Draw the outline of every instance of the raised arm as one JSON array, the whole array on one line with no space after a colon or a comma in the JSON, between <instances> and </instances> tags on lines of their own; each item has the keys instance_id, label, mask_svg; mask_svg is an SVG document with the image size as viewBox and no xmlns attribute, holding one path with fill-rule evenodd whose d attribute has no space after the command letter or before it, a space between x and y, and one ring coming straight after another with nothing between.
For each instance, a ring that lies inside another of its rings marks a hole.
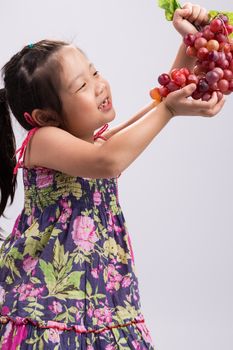
<instances>
[{"instance_id":1,"label":"raised arm","mask_svg":"<svg viewBox=\"0 0 233 350\"><path fill-rule=\"evenodd\" d=\"M179 48L174 61L170 69L169 73L171 73L172 69L185 67L192 71L195 65L196 59L186 55L186 47L183 42L183 38L186 34L190 33L194 34L198 31L195 26L207 24L209 20L207 10L203 8L198 5L193 5L190 3L186 3L182 9L177 9L174 14L173 21L173 25L177 31L181 36L182 42ZM103 136L108 139L112 137L112 136L130 125L134 123L142 117L156 106L156 101L151 102L140 110L128 120L122 123L103 133Z\"/></svg>"}]
</instances>

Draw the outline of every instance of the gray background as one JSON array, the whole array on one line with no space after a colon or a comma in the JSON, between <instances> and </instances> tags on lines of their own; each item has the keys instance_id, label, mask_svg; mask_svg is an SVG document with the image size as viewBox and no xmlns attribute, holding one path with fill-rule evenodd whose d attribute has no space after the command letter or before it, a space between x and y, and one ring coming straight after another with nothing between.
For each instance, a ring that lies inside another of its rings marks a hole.
<instances>
[{"instance_id":1,"label":"gray background","mask_svg":"<svg viewBox=\"0 0 233 350\"><path fill-rule=\"evenodd\" d=\"M119 178L119 197L132 240L141 294L142 309L157 350L233 350L233 275L232 270L233 256L232 252L233 242L233 173L232 158L233 142L232 135L233 129L232 96L228 96L224 108L215 118L194 117L177 117L169 122L149 146ZM0 61L1 66L17 51L27 44L44 38L70 40L83 49L101 72L111 83L113 100L117 115L110 127L115 125L129 118L150 101L149 90L157 84L157 77L160 73L168 71L175 57L181 39L170 23L165 20L163 11L157 7L157 0L120 0L26 1L0 1L1 8L0 23L1 50ZM13 227L15 219L22 209L24 199L21 169L18 175L18 186L14 203L5 212L9 219L1 219L0 225L10 232ZM233 11L233 5L227 0L218 1L202 0L201 5L206 8ZM22 142L25 132L15 122L14 126L18 145Z\"/></svg>"}]
</instances>

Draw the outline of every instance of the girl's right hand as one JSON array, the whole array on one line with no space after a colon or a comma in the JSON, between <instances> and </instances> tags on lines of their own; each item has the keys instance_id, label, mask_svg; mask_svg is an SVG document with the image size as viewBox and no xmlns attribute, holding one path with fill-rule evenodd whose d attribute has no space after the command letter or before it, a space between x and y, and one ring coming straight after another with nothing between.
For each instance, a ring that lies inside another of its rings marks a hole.
<instances>
[{"instance_id":1,"label":"girl's right hand","mask_svg":"<svg viewBox=\"0 0 233 350\"><path fill-rule=\"evenodd\" d=\"M202 101L201 99L197 100L190 98L192 94L196 88L196 84L192 83L176 91L172 92L165 98L163 100L165 107L169 110L172 115L171 117L178 116L178 115L183 116L197 116L212 117L216 115L220 111L223 106L225 102L225 95L218 102L218 98L216 92L213 92L211 99L208 101Z\"/></svg>"}]
</instances>

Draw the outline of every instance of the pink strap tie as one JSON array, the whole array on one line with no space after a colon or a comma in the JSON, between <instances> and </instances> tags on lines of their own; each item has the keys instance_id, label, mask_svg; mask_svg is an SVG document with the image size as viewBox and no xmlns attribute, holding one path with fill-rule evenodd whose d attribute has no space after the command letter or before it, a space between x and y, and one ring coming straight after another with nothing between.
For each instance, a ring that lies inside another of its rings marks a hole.
<instances>
[{"instance_id":1,"label":"pink strap tie","mask_svg":"<svg viewBox=\"0 0 233 350\"><path fill-rule=\"evenodd\" d=\"M16 165L13 171L13 174L16 175L19 167L22 166L22 162L20 160L23 155L25 148L30 139L30 138L36 131L39 127L34 127L36 128L31 129L28 133L24 141L23 142L21 147L15 152L15 157L16 155L20 150L20 152L19 157Z\"/></svg>"},{"instance_id":2,"label":"pink strap tie","mask_svg":"<svg viewBox=\"0 0 233 350\"><path fill-rule=\"evenodd\" d=\"M103 136L100 135L108 128L108 123L107 123L95 134L94 135L94 141L98 138L103 138L101 139L108 140Z\"/></svg>"}]
</instances>

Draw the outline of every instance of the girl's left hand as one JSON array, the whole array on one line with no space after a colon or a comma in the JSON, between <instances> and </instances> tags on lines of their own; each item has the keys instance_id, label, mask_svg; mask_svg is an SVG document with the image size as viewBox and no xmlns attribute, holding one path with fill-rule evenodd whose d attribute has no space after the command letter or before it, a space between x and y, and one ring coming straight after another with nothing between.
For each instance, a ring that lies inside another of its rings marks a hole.
<instances>
[{"instance_id":1,"label":"girl's left hand","mask_svg":"<svg viewBox=\"0 0 233 350\"><path fill-rule=\"evenodd\" d=\"M177 9L174 13L173 20L173 25L175 28L182 36L183 37L187 34L194 34L198 32L194 25L204 26L205 25L209 23L209 19L207 10L204 8L198 5L187 2L188 3L185 3L181 9Z\"/></svg>"}]
</instances>

